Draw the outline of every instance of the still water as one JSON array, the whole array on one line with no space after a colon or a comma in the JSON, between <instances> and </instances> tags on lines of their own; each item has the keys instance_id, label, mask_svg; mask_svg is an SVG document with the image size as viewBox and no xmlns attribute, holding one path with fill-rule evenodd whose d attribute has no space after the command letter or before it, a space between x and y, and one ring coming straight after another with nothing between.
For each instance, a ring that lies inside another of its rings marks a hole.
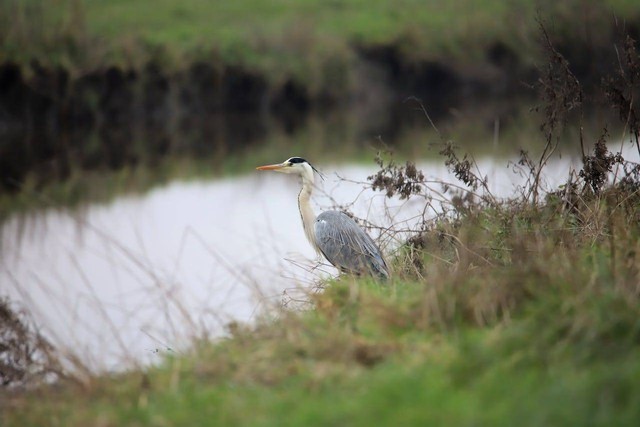
<instances>
[{"instance_id":1,"label":"still water","mask_svg":"<svg viewBox=\"0 0 640 427\"><path fill-rule=\"evenodd\" d=\"M116 369L131 365L151 363L167 351L178 351L194 337L223 335L230 321L250 322L266 310L299 299L304 300L319 278L337 274L335 269L319 261L305 238L297 208L298 179L292 176L249 170L241 177L195 182L174 182L143 195L121 196L109 204L95 204L72 210L51 209L13 217L3 224L0 269L0 290L30 313L45 335L67 353L78 357L91 370ZM369 166L341 165L318 165L327 178L316 182L318 188L313 198L316 213L337 204L352 204L349 209L357 216L384 227L394 224L410 225L425 209L425 199L401 201L364 189L362 183L378 169L373 164ZM487 175L493 194L500 196L512 194L521 179L504 160L481 159L477 162L483 175ZM456 182L441 163L426 162L419 165L428 179ZM569 159L554 161L547 170L546 178L551 187L566 177ZM383 239L386 252L392 250L395 242Z\"/></svg>"}]
</instances>

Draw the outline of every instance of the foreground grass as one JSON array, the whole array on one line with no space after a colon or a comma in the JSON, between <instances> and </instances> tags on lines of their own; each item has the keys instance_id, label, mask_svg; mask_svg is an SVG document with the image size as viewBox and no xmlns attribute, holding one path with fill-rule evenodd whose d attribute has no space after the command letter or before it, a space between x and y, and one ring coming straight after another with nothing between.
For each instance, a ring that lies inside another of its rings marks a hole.
<instances>
[{"instance_id":1,"label":"foreground grass","mask_svg":"<svg viewBox=\"0 0 640 427\"><path fill-rule=\"evenodd\" d=\"M186 354L169 355L161 366L119 374L85 378L77 385L66 383L22 393L5 393L0 400L2 426L55 425L75 426L94 425L470 425L637 425L640 420L640 221L640 197L637 189L617 189L581 198L570 207L551 196L543 207L515 204L471 209L452 219L441 219L399 253L394 263L395 277L386 285L347 276L326 284L324 292L309 294L313 310L279 310L253 327L231 326L229 337L215 343L201 342Z\"/></svg>"}]
</instances>

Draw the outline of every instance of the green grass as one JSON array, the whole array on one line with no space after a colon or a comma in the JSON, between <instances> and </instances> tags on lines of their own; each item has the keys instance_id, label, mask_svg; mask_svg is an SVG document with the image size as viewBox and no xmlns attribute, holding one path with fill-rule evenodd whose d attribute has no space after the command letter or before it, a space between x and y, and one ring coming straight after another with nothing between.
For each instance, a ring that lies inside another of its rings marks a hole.
<instances>
[{"instance_id":1,"label":"green grass","mask_svg":"<svg viewBox=\"0 0 640 427\"><path fill-rule=\"evenodd\" d=\"M61 0L53 2L38 0L3 0L0 5L3 17L0 21L0 47L3 57L25 63L34 58L46 63L61 64L79 72L102 65L120 64L138 67L151 59L178 68L195 60L222 61L226 64L238 63L261 70L274 80L290 75L314 84L324 78L338 78L353 54L353 45L396 44L409 59L444 59L450 63L468 64L472 61L485 60L485 49L499 41L511 47L526 63L535 60L538 30L535 18L539 4L543 15L559 33L570 33L579 39L587 28L593 32L608 32L613 14L623 20L638 19L640 6L632 0L609 0L605 2L574 0L536 3L530 0L507 2L496 0L458 0L454 2L439 0L361 1L283 0L269 1L243 0L235 2L215 2L200 0L139 0L135 1ZM582 12L578 18L574 13L577 7Z\"/></svg>"},{"instance_id":2,"label":"green grass","mask_svg":"<svg viewBox=\"0 0 640 427\"><path fill-rule=\"evenodd\" d=\"M499 363L477 372L477 377L460 385L451 378L451 367L423 363L404 367L397 364L382 365L366 375L355 375L349 380L336 380L332 386L310 387L306 381L290 380L273 387L224 384L214 388L202 382L183 382L177 388L163 392L139 392L125 396L131 399L127 407L114 410L113 405L101 398L88 409L85 417L72 413L52 421L60 426L101 420L106 425L265 425L282 426L321 425L474 425L509 426L517 423L525 426L546 425L633 425L638 417L631 405L638 402L638 394L633 401L613 401L621 390L634 387L631 375L640 373L638 363L629 357L615 374L603 364L588 372L569 364L552 366L548 371L532 366L515 371ZM22 420L29 425L29 416Z\"/></svg>"}]
</instances>

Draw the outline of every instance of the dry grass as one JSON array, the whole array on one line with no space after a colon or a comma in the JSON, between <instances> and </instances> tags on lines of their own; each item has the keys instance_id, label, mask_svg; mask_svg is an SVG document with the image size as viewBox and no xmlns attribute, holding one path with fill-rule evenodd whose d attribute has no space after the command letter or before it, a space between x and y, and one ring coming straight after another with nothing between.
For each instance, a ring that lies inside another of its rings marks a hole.
<instances>
[{"instance_id":1,"label":"dry grass","mask_svg":"<svg viewBox=\"0 0 640 427\"><path fill-rule=\"evenodd\" d=\"M23 386L32 386L59 379L64 376L58 358L56 350L35 328L31 323L27 315L16 312L7 299L1 298L0 303L0 386L11 388Z\"/></svg>"}]
</instances>

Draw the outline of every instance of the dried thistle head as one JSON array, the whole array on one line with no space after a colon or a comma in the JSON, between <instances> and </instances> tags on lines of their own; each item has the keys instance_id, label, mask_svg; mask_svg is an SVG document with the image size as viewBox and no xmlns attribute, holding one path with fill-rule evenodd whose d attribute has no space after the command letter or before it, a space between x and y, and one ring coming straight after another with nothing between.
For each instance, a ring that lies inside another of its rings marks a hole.
<instances>
[{"instance_id":1,"label":"dried thistle head","mask_svg":"<svg viewBox=\"0 0 640 427\"><path fill-rule=\"evenodd\" d=\"M583 160L583 168L578 174L592 190L596 195L600 192L607 180L608 174L611 173L614 165L625 162L620 153L614 154L609 152L606 143L608 132L606 127L594 147L593 155L587 155Z\"/></svg>"},{"instance_id":2,"label":"dried thistle head","mask_svg":"<svg viewBox=\"0 0 640 427\"><path fill-rule=\"evenodd\" d=\"M376 157L376 162L381 168L377 173L366 178L371 182L373 190L381 191L385 192L386 197L392 197L399 194L401 200L406 199L413 195L422 194L424 190L424 175L421 171L417 169L414 163L407 161L404 166L398 165L392 160L385 162L379 154Z\"/></svg>"}]
</instances>

